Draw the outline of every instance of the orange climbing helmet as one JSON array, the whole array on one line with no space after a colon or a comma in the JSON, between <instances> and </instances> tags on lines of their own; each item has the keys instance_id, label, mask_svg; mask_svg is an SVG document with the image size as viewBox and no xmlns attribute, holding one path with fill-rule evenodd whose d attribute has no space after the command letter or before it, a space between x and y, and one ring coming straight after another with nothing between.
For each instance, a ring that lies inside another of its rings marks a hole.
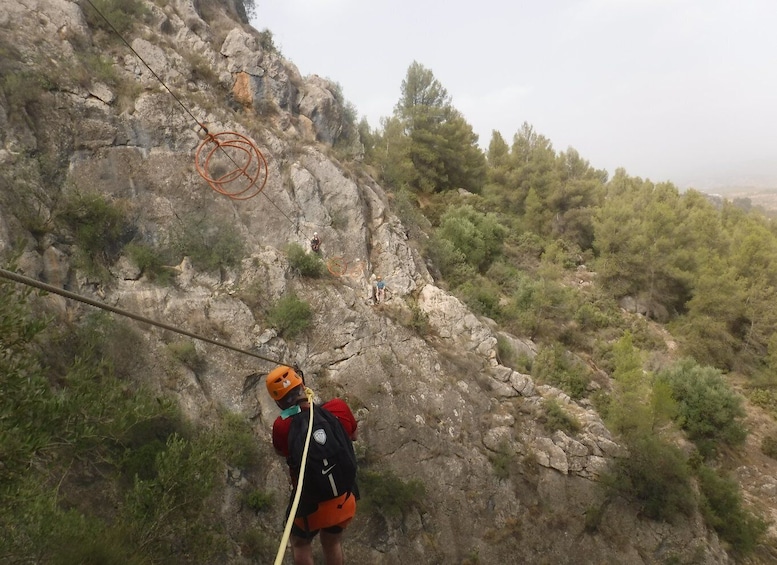
<instances>
[{"instance_id":1,"label":"orange climbing helmet","mask_svg":"<svg viewBox=\"0 0 777 565\"><path fill-rule=\"evenodd\" d=\"M295 371L292 367L282 365L269 372L266 378L266 387L268 392L273 399L278 401L285 397L290 392L299 386L304 384L302 379Z\"/></svg>"}]
</instances>

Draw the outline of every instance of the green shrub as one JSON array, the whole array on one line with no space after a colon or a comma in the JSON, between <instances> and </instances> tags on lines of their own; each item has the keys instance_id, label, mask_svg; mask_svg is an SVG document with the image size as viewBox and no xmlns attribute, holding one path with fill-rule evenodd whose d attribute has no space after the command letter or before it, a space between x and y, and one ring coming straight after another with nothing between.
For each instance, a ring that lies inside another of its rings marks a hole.
<instances>
[{"instance_id":1,"label":"green shrub","mask_svg":"<svg viewBox=\"0 0 777 565\"><path fill-rule=\"evenodd\" d=\"M57 399L57 413L54 421L59 422L61 435L69 437L71 448L77 452L99 451L110 445L110 441L121 442L133 427L148 419L155 418L166 409L168 403L154 397L139 385L116 379L109 363L97 363L83 356L77 356L74 363L61 379L61 387Z\"/></svg>"},{"instance_id":2,"label":"green shrub","mask_svg":"<svg viewBox=\"0 0 777 565\"><path fill-rule=\"evenodd\" d=\"M644 351L666 351L666 344L662 335L658 332L654 330L652 325L642 316L628 317L627 328L633 337L634 346Z\"/></svg>"},{"instance_id":3,"label":"green shrub","mask_svg":"<svg viewBox=\"0 0 777 565\"><path fill-rule=\"evenodd\" d=\"M2 77L0 85L10 108L16 111L10 113L12 117L17 112L27 109L28 106L39 101L43 93L44 89L41 83L41 79L26 72L10 72Z\"/></svg>"},{"instance_id":4,"label":"green shrub","mask_svg":"<svg viewBox=\"0 0 777 565\"><path fill-rule=\"evenodd\" d=\"M214 69L210 61L198 53L190 51L185 52L185 56L189 63L190 67L190 79L195 82L199 81L203 81L208 84L218 84L218 74Z\"/></svg>"},{"instance_id":5,"label":"green shrub","mask_svg":"<svg viewBox=\"0 0 777 565\"><path fill-rule=\"evenodd\" d=\"M773 417L777 418L777 389L771 387L765 388L756 387L748 390L747 395L750 401L754 404L770 412Z\"/></svg>"},{"instance_id":6,"label":"green shrub","mask_svg":"<svg viewBox=\"0 0 777 565\"><path fill-rule=\"evenodd\" d=\"M764 454L773 459L777 460L777 435L772 434L764 437L761 442L761 450Z\"/></svg>"},{"instance_id":7,"label":"green shrub","mask_svg":"<svg viewBox=\"0 0 777 565\"><path fill-rule=\"evenodd\" d=\"M132 29L138 19L146 16L149 12L141 0L91 0L90 2L94 7L90 6L83 8L88 24L92 27L105 31L112 34L114 29L120 34L124 35Z\"/></svg>"},{"instance_id":8,"label":"green shrub","mask_svg":"<svg viewBox=\"0 0 777 565\"><path fill-rule=\"evenodd\" d=\"M206 271L212 271L237 266L245 255L245 244L238 230L234 225L213 223L205 217L187 216L180 222L172 236L172 248L180 257L188 256L195 268Z\"/></svg>"},{"instance_id":9,"label":"green shrub","mask_svg":"<svg viewBox=\"0 0 777 565\"><path fill-rule=\"evenodd\" d=\"M254 563L271 563L275 557L276 549L276 540L269 535L258 529L250 529L243 532L240 537L241 554L253 560Z\"/></svg>"},{"instance_id":10,"label":"green shrub","mask_svg":"<svg viewBox=\"0 0 777 565\"><path fill-rule=\"evenodd\" d=\"M677 448L654 436L632 436L628 443L629 457L618 460L614 473L604 478L604 485L613 492L639 503L644 514L651 519L666 521L671 521L680 515L690 516L696 506L690 479L690 471L682 452Z\"/></svg>"},{"instance_id":11,"label":"green shrub","mask_svg":"<svg viewBox=\"0 0 777 565\"><path fill-rule=\"evenodd\" d=\"M407 325L408 327L414 331L420 336L425 336L429 334L431 330L428 316L418 305L414 300L409 304L411 315Z\"/></svg>"},{"instance_id":12,"label":"green shrub","mask_svg":"<svg viewBox=\"0 0 777 565\"><path fill-rule=\"evenodd\" d=\"M388 516L401 517L409 510L420 505L426 494L426 490L424 484L416 478L408 481L403 480L390 471L360 470L358 480L362 497L361 502L367 509L375 509Z\"/></svg>"},{"instance_id":13,"label":"green shrub","mask_svg":"<svg viewBox=\"0 0 777 565\"><path fill-rule=\"evenodd\" d=\"M76 324L72 323L58 324L47 329L45 345L41 350L41 360L52 380L61 379L73 366L80 365L96 374L109 376L125 383L142 382L142 377L148 373L147 358L142 337L131 323L122 318L117 318L104 311L92 311Z\"/></svg>"},{"instance_id":14,"label":"green shrub","mask_svg":"<svg viewBox=\"0 0 777 565\"><path fill-rule=\"evenodd\" d=\"M700 507L706 522L717 531L721 538L729 543L737 554L742 555L752 552L759 540L766 531L766 525L763 520L754 515L744 507L739 485L735 480L721 475L703 464L698 471L699 484L701 493Z\"/></svg>"},{"instance_id":15,"label":"green shrub","mask_svg":"<svg viewBox=\"0 0 777 565\"><path fill-rule=\"evenodd\" d=\"M604 421L610 420L612 410L613 400L611 395L605 391L600 389L593 392L590 397L596 410Z\"/></svg>"},{"instance_id":16,"label":"green shrub","mask_svg":"<svg viewBox=\"0 0 777 565\"><path fill-rule=\"evenodd\" d=\"M270 310L267 317L268 324L276 329L283 338L294 338L305 330L310 325L312 317L312 311L308 303L301 300L294 294L287 294L278 301Z\"/></svg>"},{"instance_id":17,"label":"green shrub","mask_svg":"<svg viewBox=\"0 0 777 565\"><path fill-rule=\"evenodd\" d=\"M542 256L542 260L558 266L566 270L570 270L577 266L580 254L580 250L578 246L574 244L570 244L562 240L552 240L546 245Z\"/></svg>"},{"instance_id":18,"label":"green shrub","mask_svg":"<svg viewBox=\"0 0 777 565\"><path fill-rule=\"evenodd\" d=\"M528 260L535 260L539 259L544 251L545 243L541 236L531 231L525 231L520 233L517 237L513 236L512 238L512 242L519 254L523 256Z\"/></svg>"},{"instance_id":19,"label":"green shrub","mask_svg":"<svg viewBox=\"0 0 777 565\"><path fill-rule=\"evenodd\" d=\"M192 341L186 340L179 340L167 344L167 348L173 357L185 365L190 369L196 373L201 372L205 368L207 360L197 352L195 345Z\"/></svg>"},{"instance_id":20,"label":"green shrub","mask_svg":"<svg viewBox=\"0 0 777 565\"><path fill-rule=\"evenodd\" d=\"M505 293L511 293L515 291L520 280L520 273L515 267L502 260L498 260L493 262L486 272L486 278L499 286Z\"/></svg>"},{"instance_id":21,"label":"green shrub","mask_svg":"<svg viewBox=\"0 0 777 565\"><path fill-rule=\"evenodd\" d=\"M595 305L587 302L580 305L575 313L574 318L582 330L593 330L605 328L611 325L613 321L611 317Z\"/></svg>"},{"instance_id":22,"label":"green shrub","mask_svg":"<svg viewBox=\"0 0 777 565\"><path fill-rule=\"evenodd\" d=\"M77 265L89 274L104 280L111 278L106 268L117 260L124 247L133 239L136 227L128 220L128 207L126 203L110 201L100 194L81 193L76 192L70 194L65 200L62 208L56 216L57 223L71 235L77 248L76 261Z\"/></svg>"},{"instance_id":23,"label":"green shrub","mask_svg":"<svg viewBox=\"0 0 777 565\"><path fill-rule=\"evenodd\" d=\"M512 453L511 455L509 445L505 440L499 444L497 452L489 453L489 459L492 465L496 477L500 479L505 479L509 478L511 469L511 464L513 460Z\"/></svg>"},{"instance_id":24,"label":"green shrub","mask_svg":"<svg viewBox=\"0 0 777 565\"><path fill-rule=\"evenodd\" d=\"M111 86L116 86L119 81L119 76L117 72L112 58L98 53L87 53L80 56L84 66L85 75L80 83L85 86L89 86L93 80L97 80Z\"/></svg>"},{"instance_id":25,"label":"green shrub","mask_svg":"<svg viewBox=\"0 0 777 565\"><path fill-rule=\"evenodd\" d=\"M504 308L504 317L507 323L517 331L532 338L543 337L545 341L555 341L569 324L569 319L574 311L577 299L573 292L551 278L543 277L536 280L522 274L516 282L516 289L511 295L508 303Z\"/></svg>"},{"instance_id":26,"label":"green shrub","mask_svg":"<svg viewBox=\"0 0 777 565\"><path fill-rule=\"evenodd\" d=\"M258 34L259 43L263 51L266 51L272 53L280 53L274 41L274 37L271 31L265 28Z\"/></svg>"},{"instance_id":27,"label":"green shrub","mask_svg":"<svg viewBox=\"0 0 777 565\"><path fill-rule=\"evenodd\" d=\"M221 562L226 538L212 496L224 473L224 461L239 459L244 451L240 432L226 424L227 435L186 429L171 401L151 394L137 383L137 375L116 378L129 355L142 359L141 344L129 340L126 326L101 313L88 317L84 323L62 328L34 317L25 293L16 292L12 284L0 283L0 372L3 376L3 391L0 395L0 532L0 554L15 561L62 564L187 562L200 564ZM125 353L119 353L116 342L124 344Z\"/></svg>"},{"instance_id":28,"label":"green shrub","mask_svg":"<svg viewBox=\"0 0 777 565\"><path fill-rule=\"evenodd\" d=\"M130 565L141 565L144 561L142 557L136 555L129 543L126 533L115 527L108 527L95 517L85 516L75 510L56 512L51 529L48 533L44 548L51 557L51 565L77 565L89 563L126 563Z\"/></svg>"},{"instance_id":29,"label":"green shrub","mask_svg":"<svg viewBox=\"0 0 777 565\"><path fill-rule=\"evenodd\" d=\"M157 454L155 461L155 475L146 481L137 477L121 508L121 521L129 526L133 542L138 544L151 554L164 554L174 544L180 552L196 555L199 563L214 562L214 554L221 549L214 538L215 532L203 528L203 518L213 510L207 503L223 471L219 451L212 435L204 433L187 440L174 433L167 439L164 450Z\"/></svg>"},{"instance_id":30,"label":"green shrub","mask_svg":"<svg viewBox=\"0 0 777 565\"><path fill-rule=\"evenodd\" d=\"M477 275L474 279L466 281L456 289L456 293L467 305L473 312L495 319L501 318L500 295L500 290L498 286L484 277Z\"/></svg>"},{"instance_id":31,"label":"green shrub","mask_svg":"<svg viewBox=\"0 0 777 565\"><path fill-rule=\"evenodd\" d=\"M263 283L258 278L250 281L245 286L241 287L237 295L241 301L247 305L252 312L262 312L264 305L266 299L263 294Z\"/></svg>"},{"instance_id":32,"label":"green shrub","mask_svg":"<svg viewBox=\"0 0 777 565\"><path fill-rule=\"evenodd\" d=\"M156 474L156 460L158 455L163 452L166 446L164 440L154 439L149 442L141 445L133 449L128 449L121 460L119 465L123 474L128 481L133 482L136 478L142 480L152 480Z\"/></svg>"},{"instance_id":33,"label":"green shrub","mask_svg":"<svg viewBox=\"0 0 777 565\"><path fill-rule=\"evenodd\" d=\"M497 220L493 214L484 214L475 210L472 206L464 205L457 207L449 207L441 219L437 234L441 239L449 241L455 250L461 253L466 263L481 272L485 271L501 251L503 241L508 231Z\"/></svg>"},{"instance_id":34,"label":"green shrub","mask_svg":"<svg viewBox=\"0 0 777 565\"><path fill-rule=\"evenodd\" d=\"M464 283L476 275L477 271L472 265L468 264L465 254L457 248L454 243L435 234L430 240L428 251L429 256L431 260L449 284L454 287Z\"/></svg>"},{"instance_id":35,"label":"green shrub","mask_svg":"<svg viewBox=\"0 0 777 565\"><path fill-rule=\"evenodd\" d=\"M549 399L544 402L545 414L541 421L550 432L561 430L568 433L574 433L580 430L580 425L578 421L564 410L557 401L553 399Z\"/></svg>"},{"instance_id":36,"label":"green shrub","mask_svg":"<svg viewBox=\"0 0 777 565\"><path fill-rule=\"evenodd\" d=\"M657 381L665 381L669 386L673 397L677 402L677 421L704 454L709 455L716 450L715 445L718 441L728 445L737 445L743 442L747 433L741 421L745 415L741 397L732 390L718 369L700 366L690 359L684 359L668 370L659 372L656 376Z\"/></svg>"},{"instance_id":37,"label":"green shrub","mask_svg":"<svg viewBox=\"0 0 777 565\"><path fill-rule=\"evenodd\" d=\"M580 398L585 395L590 379L588 369L571 357L561 346L557 344L540 349L532 364L532 376L538 380L559 387L573 398Z\"/></svg>"},{"instance_id":38,"label":"green shrub","mask_svg":"<svg viewBox=\"0 0 777 565\"><path fill-rule=\"evenodd\" d=\"M226 412L221 415L221 420L218 428L217 437L219 444L219 449L222 454L221 459L228 465L241 469L247 469L255 467L258 463L260 458L259 450L255 436L248 421L240 415L232 412Z\"/></svg>"},{"instance_id":39,"label":"green shrub","mask_svg":"<svg viewBox=\"0 0 777 565\"><path fill-rule=\"evenodd\" d=\"M255 512L262 512L271 509L274 497L273 493L266 491L255 489L246 495L246 504Z\"/></svg>"},{"instance_id":40,"label":"green shrub","mask_svg":"<svg viewBox=\"0 0 777 565\"><path fill-rule=\"evenodd\" d=\"M417 198L413 192L406 188L404 188L393 193L394 201L393 209L401 221L403 226L408 230L410 237L414 240L426 240L424 234L430 230L431 226L429 221L419 208Z\"/></svg>"},{"instance_id":41,"label":"green shrub","mask_svg":"<svg viewBox=\"0 0 777 565\"><path fill-rule=\"evenodd\" d=\"M171 268L165 265L163 253L151 246L139 243L129 243L124 249L128 256L149 280L165 285L171 284L175 276L175 271Z\"/></svg>"},{"instance_id":42,"label":"green shrub","mask_svg":"<svg viewBox=\"0 0 777 565\"><path fill-rule=\"evenodd\" d=\"M612 394L612 401L609 405L607 412L608 424L612 430L622 436L629 437L650 434L653 429L655 421L651 401L650 380L643 370L642 352L633 346L633 336L627 331L613 345L612 352L612 375L614 383Z\"/></svg>"},{"instance_id":43,"label":"green shrub","mask_svg":"<svg viewBox=\"0 0 777 565\"><path fill-rule=\"evenodd\" d=\"M59 197L61 187L66 171L66 161L60 153L56 156L41 152L34 157L21 155L15 158L14 167L0 167L0 185L4 186L4 190L0 192L0 205L6 215L15 217L34 237L38 238L51 232L53 227L51 210L55 200ZM21 115L17 111L11 115Z\"/></svg>"},{"instance_id":44,"label":"green shrub","mask_svg":"<svg viewBox=\"0 0 777 565\"><path fill-rule=\"evenodd\" d=\"M94 555L126 562L124 549L112 539L96 517L85 517L78 511L64 512L56 502L69 492L64 478L71 474L79 476L80 461L89 461L90 468L100 468L100 478L88 473L83 479L98 493L102 475L114 464L125 473L153 475L153 464L148 463L159 451L158 445L147 448L130 459L124 457L124 446L136 450L132 438L144 425L170 408L169 403L151 396L143 389L116 378L112 368L115 363L111 340L119 334L106 316L92 316L81 326L66 329L74 337L66 343L70 357L52 366L36 358L32 340L39 340L40 350L48 355L59 348L59 336L49 337L31 314L21 294L7 294L5 285L0 286L0 337L4 353L0 358L0 369L3 374L3 393L0 397L0 451L4 454L0 472L0 530L14 534L0 542L3 554L37 555L40 562L80 563ZM48 492L51 484L57 485L57 493ZM112 510L118 502L115 498L109 506ZM101 540L90 542L96 536Z\"/></svg>"},{"instance_id":45,"label":"green shrub","mask_svg":"<svg viewBox=\"0 0 777 565\"><path fill-rule=\"evenodd\" d=\"M498 360L501 364L510 368L523 374L531 374L533 363L533 359L525 352L517 352L511 344L509 340L501 335L497 333L497 352Z\"/></svg>"},{"instance_id":46,"label":"green shrub","mask_svg":"<svg viewBox=\"0 0 777 565\"><path fill-rule=\"evenodd\" d=\"M0 487L24 476L34 453L49 442L56 426L48 425L55 408L55 403L40 365L30 352L40 334L44 331L47 321L32 317L29 301L30 290L20 291L11 283L3 279L0 283L0 371L2 375L2 394L0 398L0 449L3 464L0 468Z\"/></svg>"},{"instance_id":47,"label":"green shrub","mask_svg":"<svg viewBox=\"0 0 777 565\"><path fill-rule=\"evenodd\" d=\"M317 278L321 276L325 270L325 266L320 256L316 253L306 253L304 249L297 243L292 243L287 246L286 251L290 267L298 271L300 275L306 277Z\"/></svg>"},{"instance_id":48,"label":"green shrub","mask_svg":"<svg viewBox=\"0 0 777 565\"><path fill-rule=\"evenodd\" d=\"M606 503L594 505L588 507L585 512L584 531L591 533L598 531L604 516L606 509Z\"/></svg>"}]
</instances>

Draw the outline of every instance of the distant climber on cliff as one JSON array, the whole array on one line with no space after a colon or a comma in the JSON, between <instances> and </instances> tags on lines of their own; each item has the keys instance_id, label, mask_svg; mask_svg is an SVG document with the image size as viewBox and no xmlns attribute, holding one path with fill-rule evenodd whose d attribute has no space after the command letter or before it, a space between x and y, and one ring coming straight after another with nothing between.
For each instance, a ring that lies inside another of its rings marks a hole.
<instances>
[{"instance_id":1,"label":"distant climber on cliff","mask_svg":"<svg viewBox=\"0 0 777 565\"><path fill-rule=\"evenodd\" d=\"M385 301L385 294L386 284L383 280L382 276L377 276L375 283L375 299L376 303L380 303Z\"/></svg>"},{"instance_id":2,"label":"distant climber on cliff","mask_svg":"<svg viewBox=\"0 0 777 565\"><path fill-rule=\"evenodd\" d=\"M317 232L314 232L313 237L310 243L312 251L318 254L320 250L321 240L319 237Z\"/></svg>"}]
</instances>

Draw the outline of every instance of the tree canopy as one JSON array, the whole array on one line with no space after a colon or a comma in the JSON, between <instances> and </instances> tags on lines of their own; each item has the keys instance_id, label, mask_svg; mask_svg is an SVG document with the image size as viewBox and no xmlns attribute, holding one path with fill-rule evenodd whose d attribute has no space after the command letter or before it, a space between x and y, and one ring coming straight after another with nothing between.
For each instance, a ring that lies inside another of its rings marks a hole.
<instances>
[{"instance_id":1,"label":"tree canopy","mask_svg":"<svg viewBox=\"0 0 777 565\"><path fill-rule=\"evenodd\" d=\"M419 193L429 194L460 188L473 192L479 192L483 185L486 168L485 156L477 144L478 138L471 126L453 106L446 90L430 70L413 61L402 84L400 100L395 107L393 116L384 121L383 128L375 141L375 160L381 171L383 180L396 188L407 187Z\"/></svg>"}]
</instances>

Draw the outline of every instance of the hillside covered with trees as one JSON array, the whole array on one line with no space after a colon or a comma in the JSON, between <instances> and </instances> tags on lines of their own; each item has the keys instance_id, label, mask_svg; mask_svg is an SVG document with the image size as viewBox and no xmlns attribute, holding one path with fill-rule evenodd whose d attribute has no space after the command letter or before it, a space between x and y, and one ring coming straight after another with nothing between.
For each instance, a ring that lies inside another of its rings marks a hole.
<instances>
[{"instance_id":1,"label":"hillside covered with trees","mask_svg":"<svg viewBox=\"0 0 777 565\"><path fill-rule=\"evenodd\" d=\"M770 414L773 422L760 444L763 455L777 458L777 307L777 225L761 212L691 190L680 192L673 184L632 177L621 168L612 177L591 165L573 147L557 152L550 141L525 122L509 143L495 130L484 154L479 148L478 139L431 70L415 61L408 69L394 113L374 129L364 120L359 124L367 166L394 195L394 202L413 240L434 265L437 279L475 311L517 335L529 336L542 347L533 362L515 356L506 345L501 356L543 381L559 386L574 398L588 397L628 444L633 456L612 479L613 491L643 500L647 514L668 520L692 507L692 484L698 484L708 522L737 549L750 552L765 531L765 523L742 506L738 485L732 474L746 436L744 399ZM696 445L691 452L678 449L676 432L679 428ZM602 373L612 376L611 389L598 383Z\"/></svg>"}]
</instances>

